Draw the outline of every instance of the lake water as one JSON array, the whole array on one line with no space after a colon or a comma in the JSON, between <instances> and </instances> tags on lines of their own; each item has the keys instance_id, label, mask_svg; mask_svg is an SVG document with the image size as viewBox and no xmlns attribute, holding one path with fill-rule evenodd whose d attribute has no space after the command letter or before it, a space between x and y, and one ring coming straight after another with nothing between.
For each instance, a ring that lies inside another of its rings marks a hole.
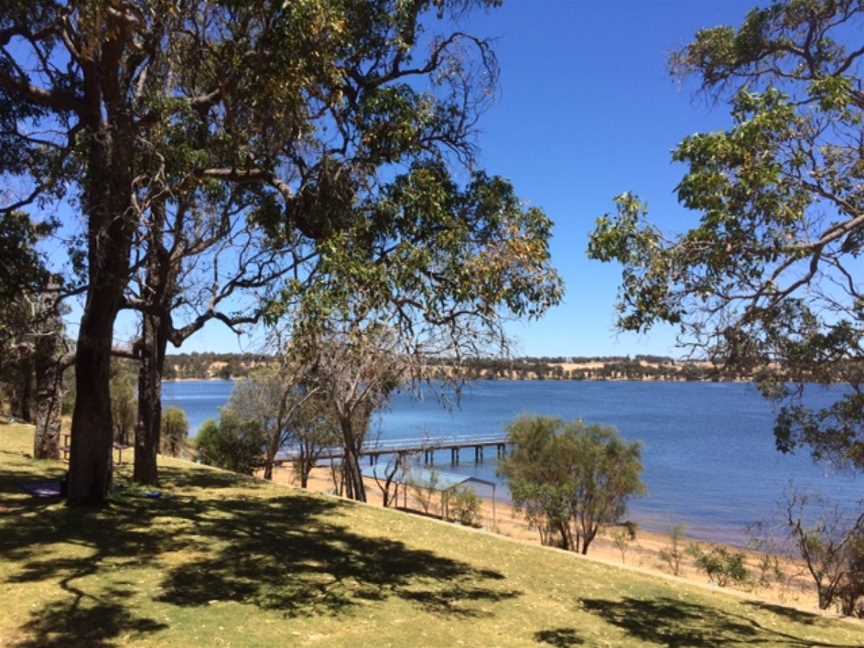
<instances>
[{"instance_id":1,"label":"lake water","mask_svg":"<svg viewBox=\"0 0 864 648\"><path fill-rule=\"evenodd\" d=\"M778 454L773 444L773 409L750 384L702 383L482 381L467 387L459 407L449 412L434 399L418 400L403 394L395 398L390 410L380 416L372 433L383 438L497 434L519 414L534 413L615 426L626 439L642 442L648 495L632 502L630 517L648 530L667 531L673 524L686 523L689 535L716 542L745 543L747 525L776 514L778 501L793 482L798 489L825 494L849 507L864 497L864 479L835 473L823 466L814 465L806 453L791 456ZM218 416L218 410L228 399L234 384L227 381L165 383L163 404L185 409L193 432L207 419ZM462 465L450 468L448 451L439 453L435 464L442 470L495 479L494 449L486 449L486 463L475 467L471 449L462 452ZM814 404L831 402L831 391L815 389ZM507 496L506 488L499 488L499 495Z\"/></svg>"}]
</instances>

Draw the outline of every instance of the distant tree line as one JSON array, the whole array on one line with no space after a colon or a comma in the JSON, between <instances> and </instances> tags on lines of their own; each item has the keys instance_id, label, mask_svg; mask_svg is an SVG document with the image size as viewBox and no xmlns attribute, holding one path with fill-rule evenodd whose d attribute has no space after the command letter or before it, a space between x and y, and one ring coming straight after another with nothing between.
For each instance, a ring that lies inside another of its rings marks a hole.
<instances>
[{"instance_id":1,"label":"distant tree line","mask_svg":"<svg viewBox=\"0 0 864 648\"><path fill-rule=\"evenodd\" d=\"M430 372L442 373L458 366L461 373L471 379L520 380L598 380L700 382L720 382L760 380L762 375L777 370L765 368L758 371L747 371L732 367L722 367L710 363L664 356L638 354L633 356L529 356L513 358L473 358L460 361L454 358L429 358L426 363ZM255 368L274 363L274 356L261 353L235 353L193 352L167 355L164 376L167 380L190 379L228 379L247 378ZM584 365L571 368L566 365Z\"/></svg>"}]
</instances>

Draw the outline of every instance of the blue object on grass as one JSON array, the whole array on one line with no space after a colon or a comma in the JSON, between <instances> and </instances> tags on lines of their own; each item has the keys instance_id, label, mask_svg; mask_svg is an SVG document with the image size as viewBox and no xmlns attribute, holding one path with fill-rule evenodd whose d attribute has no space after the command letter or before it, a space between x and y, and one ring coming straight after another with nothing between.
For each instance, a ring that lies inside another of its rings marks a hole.
<instances>
[{"instance_id":1,"label":"blue object on grass","mask_svg":"<svg viewBox=\"0 0 864 648\"><path fill-rule=\"evenodd\" d=\"M42 482L28 483L18 485L20 489L38 498L48 498L59 497L63 494L60 482L56 481L46 481Z\"/></svg>"}]
</instances>

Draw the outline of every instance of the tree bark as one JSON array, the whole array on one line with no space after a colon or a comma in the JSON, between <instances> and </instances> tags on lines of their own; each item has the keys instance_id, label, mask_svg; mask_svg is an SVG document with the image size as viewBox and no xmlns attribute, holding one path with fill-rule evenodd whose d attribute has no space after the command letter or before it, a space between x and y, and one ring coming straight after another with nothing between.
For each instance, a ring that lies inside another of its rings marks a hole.
<instances>
[{"instance_id":1,"label":"tree bark","mask_svg":"<svg viewBox=\"0 0 864 648\"><path fill-rule=\"evenodd\" d=\"M123 304L124 291L128 282L131 244L138 221L132 209L133 150L135 146L131 119L122 113L111 115L111 126L103 125L101 116L95 112L90 116L87 170L83 203L88 219L88 263L89 283L83 315L80 324L75 363L76 375L76 397L72 423L67 502L71 505L103 505L112 481L112 458L113 428L110 395L110 374L113 328L118 313ZM94 94L98 95L98 77L103 71L87 71L93 77ZM99 106L100 99L95 95L92 102Z\"/></svg>"},{"instance_id":2,"label":"tree bark","mask_svg":"<svg viewBox=\"0 0 864 648\"><path fill-rule=\"evenodd\" d=\"M272 452L272 448L268 450L265 460L264 472L263 476L265 480L273 480L273 466L276 452Z\"/></svg>"},{"instance_id":3,"label":"tree bark","mask_svg":"<svg viewBox=\"0 0 864 648\"><path fill-rule=\"evenodd\" d=\"M44 335L37 340L35 354L34 365L36 380L36 428L34 436L34 459L60 459L61 414L63 395L63 368L58 346L60 331L55 335Z\"/></svg>"},{"instance_id":4,"label":"tree bark","mask_svg":"<svg viewBox=\"0 0 864 648\"><path fill-rule=\"evenodd\" d=\"M76 398L72 424L69 479L68 484L68 502L73 505L102 505L112 482L112 456L113 428L110 395L110 369L113 326L117 315L120 295L111 286L91 288L80 327L76 355Z\"/></svg>"},{"instance_id":5,"label":"tree bark","mask_svg":"<svg viewBox=\"0 0 864 648\"><path fill-rule=\"evenodd\" d=\"M154 485L158 484L158 471L157 456L160 448L162 411L161 400L162 377L168 337L168 326L163 316L145 313L143 317L143 333L139 348L141 356L139 371L138 390L138 423L135 430L135 454L133 474L133 480L141 484Z\"/></svg>"},{"instance_id":6,"label":"tree bark","mask_svg":"<svg viewBox=\"0 0 864 648\"><path fill-rule=\"evenodd\" d=\"M346 496L351 499L365 502L367 500L365 488L360 467L360 461L359 452L351 445L346 445L344 451L343 468L345 472L346 484Z\"/></svg>"},{"instance_id":7,"label":"tree bark","mask_svg":"<svg viewBox=\"0 0 864 648\"><path fill-rule=\"evenodd\" d=\"M33 409L32 405L33 391L33 363L30 353L22 354L21 359L16 363L15 370L15 381L12 392L12 412L15 417L25 422L29 423L33 423Z\"/></svg>"},{"instance_id":8,"label":"tree bark","mask_svg":"<svg viewBox=\"0 0 864 648\"><path fill-rule=\"evenodd\" d=\"M282 438L281 427L281 420L276 424L276 429L271 435L265 456L264 472L263 476L265 480L272 480L275 459L279 451L281 446L280 442Z\"/></svg>"}]
</instances>

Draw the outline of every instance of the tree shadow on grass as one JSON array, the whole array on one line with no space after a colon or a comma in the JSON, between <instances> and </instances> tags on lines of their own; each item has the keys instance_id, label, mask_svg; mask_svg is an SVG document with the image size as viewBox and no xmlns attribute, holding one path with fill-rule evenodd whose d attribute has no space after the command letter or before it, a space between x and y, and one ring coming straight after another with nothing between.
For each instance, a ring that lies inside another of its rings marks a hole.
<instances>
[{"instance_id":1,"label":"tree shadow on grass","mask_svg":"<svg viewBox=\"0 0 864 648\"><path fill-rule=\"evenodd\" d=\"M156 633L167 627L142 611L142 604L152 602L181 607L207 606L215 601L231 601L295 616L347 614L362 604L363 610L397 596L429 613L467 617L489 615L489 605L520 595L504 587L504 576L384 537L361 534L342 524L339 515L351 505L323 498L246 488L235 481L222 481L223 474L203 470L184 477L167 470L163 482L163 498L146 499L131 491L114 497L109 508L101 510L70 509L60 504L0 519L0 561L15 564L7 583L39 582L56 584L59 590L19 628L27 638L21 647L83 645L104 648L115 645L123 637ZM151 600L127 582L125 568L158 570L161 586ZM197 488L217 489L206 494Z\"/></svg>"},{"instance_id":2,"label":"tree shadow on grass","mask_svg":"<svg viewBox=\"0 0 864 648\"><path fill-rule=\"evenodd\" d=\"M17 648L108 648L115 645L113 639L121 636L133 638L167 628L165 624L146 618L137 617L122 604L115 602L102 602L85 603L77 607L69 605L65 602L55 602L48 605L21 628L31 637L17 644Z\"/></svg>"},{"instance_id":3,"label":"tree shadow on grass","mask_svg":"<svg viewBox=\"0 0 864 648\"><path fill-rule=\"evenodd\" d=\"M804 625L809 625L826 624L825 619L815 614L791 608L781 606L760 601L745 601L744 605L775 614L784 617L790 621Z\"/></svg>"},{"instance_id":4,"label":"tree shadow on grass","mask_svg":"<svg viewBox=\"0 0 864 648\"><path fill-rule=\"evenodd\" d=\"M597 614L607 622L628 632L633 638L669 647L710 648L717 646L748 645L779 645L804 648L820 646L828 648L858 648L863 644L845 644L825 643L804 638L760 624L756 619L689 602L669 598L635 599L630 597L618 600L584 599L581 603L585 610Z\"/></svg>"},{"instance_id":5,"label":"tree shadow on grass","mask_svg":"<svg viewBox=\"0 0 864 648\"><path fill-rule=\"evenodd\" d=\"M214 515L201 521L199 531L214 543L206 555L177 567L166 575L160 600L179 606L204 606L222 600L239 601L292 616L346 613L358 604L385 600L396 597L415 603L428 613L467 617L490 615L483 605L515 597L521 593L489 584L504 579L500 573L477 569L466 563L442 557L432 552L413 548L397 540L361 535L321 514L335 504L320 498L279 497L270 499L224 500L212 503Z\"/></svg>"},{"instance_id":6,"label":"tree shadow on grass","mask_svg":"<svg viewBox=\"0 0 864 648\"><path fill-rule=\"evenodd\" d=\"M175 489L211 489L229 488L260 489L269 487L267 483L249 476L213 469L198 465L191 464L181 468L173 466L160 466L159 471L160 486Z\"/></svg>"},{"instance_id":7,"label":"tree shadow on grass","mask_svg":"<svg viewBox=\"0 0 864 648\"><path fill-rule=\"evenodd\" d=\"M579 637L576 631L572 628L558 628L535 632L534 638L538 643L545 644L558 648L568 648L575 646L584 645L585 641Z\"/></svg>"}]
</instances>

